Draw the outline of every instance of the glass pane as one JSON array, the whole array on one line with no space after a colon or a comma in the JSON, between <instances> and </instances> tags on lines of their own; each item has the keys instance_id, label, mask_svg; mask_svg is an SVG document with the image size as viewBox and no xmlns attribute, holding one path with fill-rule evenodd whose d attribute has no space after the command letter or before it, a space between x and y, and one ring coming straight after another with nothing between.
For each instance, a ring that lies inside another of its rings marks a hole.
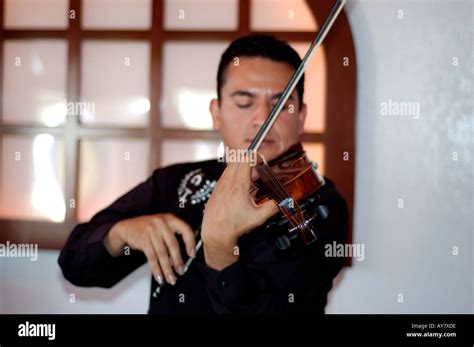
<instances>
[{"instance_id":1,"label":"glass pane","mask_svg":"<svg viewBox=\"0 0 474 347\"><path fill-rule=\"evenodd\" d=\"M211 159L218 159L219 153L223 153L223 146L220 141L206 140L164 140L162 146L162 167L177 163L200 161Z\"/></svg>"},{"instance_id":2,"label":"glass pane","mask_svg":"<svg viewBox=\"0 0 474 347\"><path fill-rule=\"evenodd\" d=\"M82 15L81 24L84 29L120 30L130 29L137 30L148 30L151 28L152 0L82 0Z\"/></svg>"},{"instance_id":3,"label":"glass pane","mask_svg":"<svg viewBox=\"0 0 474 347\"><path fill-rule=\"evenodd\" d=\"M0 217L10 219L44 220L56 222L64 222L65 214L64 181L64 144L62 140L56 138L49 134L39 134L33 137L9 135L4 135L2 140L0 207Z\"/></svg>"},{"instance_id":4,"label":"glass pane","mask_svg":"<svg viewBox=\"0 0 474 347\"><path fill-rule=\"evenodd\" d=\"M93 215L109 205L118 198L148 177L149 146L147 139L109 139L105 140L83 140L80 144L79 192L78 215L78 219L81 221L89 220Z\"/></svg>"},{"instance_id":5,"label":"glass pane","mask_svg":"<svg viewBox=\"0 0 474 347\"><path fill-rule=\"evenodd\" d=\"M164 24L164 28L168 30L218 30L229 31L236 30L238 26L238 0L228 0L224 1L220 0L165 0Z\"/></svg>"},{"instance_id":6,"label":"glass pane","mask_svg":"<svg viewBox=\"0 0 474 347\"><path fill-rule=\"evenodd\" d=\"M307 115L305 123L305 131L319 133L324 132L325 128L326 106L326 57L324 51L324 47L320 45L309 64L305 72L305 84L304 101L307 105ZM305 55L311 43L291 43L291 45L298 53L302 57Z\"/></svg>"},{"instance_id":7,"label":"glass pane","mask_svg":"<svg viewBox=\"0 0 474 347\"><path fill-rule=\"evenodd\" d=\"M303 146L309 159L314 162L318 163L318 167L317 171L321 174L324 175L325 169L324 165L325 155L325 151L324 144L320 143L315 143L305 142L304 141Z\"/></svg>"},{"instance_id":8,"label":"glass pane","mask_svg":"<svg viewBox=\"0 0 474 347\"><path fill-rule=\"evenodd\" d=\"M163 94L162 111L162 122L165 127L193 129L212 129L212 120L209 110L209 103L211 99L217 97L216 88L216 77L220 56L227 46L227 43L192 42L167 42L164 46ZM193 60L191 65L190 60L191 54Z\"/></svg>"},{"instance_id":9,"label":"glass pane","mask_svg":"<svg viewBox=\"0 0 474 347\"><path fill-rule=\"evenodd\" d=\"M102 125L130 127L147 127L150 107L149 94L150 48L147 42L127 42L87 41L82 44L81 95L86 111L81 114L81 121L89 125Z\"/></svg>"},{"instance_id":10,"label":"glass pane","mask_svg":"<svg viewBox=\"0 0 474 347\"><path fill-rule=\"evenodd\" d=\"M68 26L69 15L68 17L69 7L69 0L64 0L5 0L4 5L5 15L4 13L5 29L66 29Z\"/></svg>"},{"instance_id":11,"label":"glass pane","mask_svg":"<svg viewBox=\"0 0 474 347\"><path fill-rule=\"evenodd\" d=\"M316 21L306 0L251 0L250 17L250 26L252 30L259 31L316 31L317 27Z\"/></svg>"},{"instance_id":12,"label":"glass pane","mask_svg":"<svg viewBox=\"0 0 474 347\"><path fill-rule=\"evenodd\" d=\"M66 117L67 111L66 107L67 45L66 40L6 40L4 44L4 55L3 68L4 74L3 117L4 123L39 123L43 125L54 127L63 123Z\"/></svg>"}]
</instances>

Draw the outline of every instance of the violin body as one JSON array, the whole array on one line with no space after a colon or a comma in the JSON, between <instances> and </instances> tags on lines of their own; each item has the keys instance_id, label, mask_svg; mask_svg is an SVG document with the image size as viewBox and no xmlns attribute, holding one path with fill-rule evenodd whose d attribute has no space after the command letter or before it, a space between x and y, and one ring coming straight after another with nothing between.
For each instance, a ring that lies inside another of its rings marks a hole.
<instances>
[{"instance_id":1,"label":"violin body","mask_svg":"<svg viewBox=\"0 0 474 347\"><path fill-rule=\"evenodd\" d=\"M329 212L326 207L318 204L318 190L325 185L324 178L316 171L317 165L309 160L300 143L296 144L283 154L268 163L260 162L258 166L267 166L265 171L257 167L260 177L253 182L250 193L256 203L261 204L271 199L278 203L281 211L278 215L270 219L265 227L278 229L282 235L276 241L277 248L284 249L289 247L292 241L299 239L306 245L318 240L318 234L313 227L315 219L325 219ZM280 183L281 187L273 181L271 175ZM288 195L282 193L282 186ZM271 173L267 171L271 168Z\"/></svg>"},{"instance_id":2,"label":"violin body","mask_svg":"<svg viewBox=\"0 0 474 347\"><path fill-rule=\"evenodd\" d=\"M324 185L324 178L316 172L317 165L309 160L305 152L302 148L301 144L296 144L281 156L268 163L271 168L273 173L276 177L285 187L293 198L298 202L310 195ZM250 193L256 203L261 204L269 200L268 193L265 189L262 179L257 179L252 186Z\"/></svg>"}]
</instances>

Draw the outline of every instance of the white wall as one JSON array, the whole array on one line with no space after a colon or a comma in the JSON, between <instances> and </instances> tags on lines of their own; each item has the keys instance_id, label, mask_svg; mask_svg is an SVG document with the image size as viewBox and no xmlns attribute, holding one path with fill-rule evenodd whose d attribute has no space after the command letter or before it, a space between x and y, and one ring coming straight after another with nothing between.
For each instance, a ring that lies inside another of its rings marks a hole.
<instances>
[{"instance_id":1,"label":"white wall","mask_svg":"<svg viewBox=\"0 0 474 347\"><path fill-rule=\"evenodd\" d=\"M327 311L331 313L459 313L474 312L473 301L473 164L471 155L473 148L472 86L473 68L467 64L473 59L472 39L473 1L388 1L350 0L347 8L356 47L358 79L356 191L354 241L365 245L365 261L357 261L338 276ZM64 281L56 264L58 252L41 251L38 261L43 266L32 266L28 259L0 259L0 313L126 313L145 313L148 307L149 279L146 265L111 290L75 288ZM420 119L407 116L381 116L379 103L391 101L420 102ZM452 57L459 57L459 67L452 66ZM76 294L76 303L69 303L70 293ZM452 255L453 246L459 247L459 255ZM397 19L398 10L403 10L404 19ZM458 161L452 161L452 152L458 152ZM398 199L403 199L404 209L398 208ZM399 293L403 294L404 303L397 302Z\"/></svg>"},{"instance_id":2,"label":"white wall","mask_svg":"<svg viewBox=\"0 0 474 347\"><path fill-rule=\"evenodd\" d=\"M365 244L365 261L354 261L354 266L340 275L339 282L327 311L335 313L452 313L473 312L473 188L473 164L472 159L473 139L472 79L473 40L473 1L349 1L348 14L353 31L358 67L356 193L355 210L355 242ZM420 103L420 117L380 115L380 104L389 99L396 101L414 101ZM452 67L453 57L458 57L460 66ZM459 255L453 255L452 246L459 247ZM397 207L399 198L403 199L403 210ZM403 10L404 19L398 19L398 10ZM458 161L453 161L452 152L458 152ZM397 301L399 293L403 294L403 304Z\"/></svg>"}]
</instances>

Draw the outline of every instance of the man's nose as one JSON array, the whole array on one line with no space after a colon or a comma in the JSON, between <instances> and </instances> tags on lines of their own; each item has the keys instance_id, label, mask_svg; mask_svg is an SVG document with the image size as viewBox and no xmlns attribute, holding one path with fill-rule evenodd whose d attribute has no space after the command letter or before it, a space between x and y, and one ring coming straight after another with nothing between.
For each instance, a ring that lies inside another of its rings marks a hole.
<instances>
[{"instance_id":1,"label":"man's nose","mask_svg":"<svg viewBox=\"0 0 474 347\"><path fill-rule=\"evenodd\" d=\"M253 115L252 121L252 125L256 127L260 127L264 122L267 118L269 114L271 111L271 106L266 103L262 103L258 105L259 106L255 109L255 113Z\"/></svg>"}]
</instances>

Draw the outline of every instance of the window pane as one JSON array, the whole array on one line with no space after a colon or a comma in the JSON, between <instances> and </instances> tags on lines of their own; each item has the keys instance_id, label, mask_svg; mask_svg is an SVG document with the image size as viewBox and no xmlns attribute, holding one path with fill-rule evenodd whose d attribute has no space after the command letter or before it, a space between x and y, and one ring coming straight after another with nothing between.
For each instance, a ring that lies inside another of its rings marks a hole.
<instances>
[{"instance_id":1,"label":"window pane","mask_svg":"<svg viewBox=\"0 0 474 347\"><path fill-rule=\"evenodd\" d=\"M318 167L317 171L321 174L324 175L325 169L324 165L325 155L325 151L324 144L320 143L314 143L304 142L303 146L309 159L314 162L318 163Z\"/></svg>"},{"instance_id":2,"label":"window pane","mask_svg":"<svg viewBox=\"0 0 474 347\"><path fill-rule=\"evenodd\" d=\"M305 123L305 132L311 132L322 133L325 129L326 105L326 57L324 53L324 47L320 46L312 58L305 72L305 84L304 101L307 105L307 115ZM305 55L311 43L291 43L291 45L298 53L302 57Z\"/></svg>"},{"instance_id":3,"label":"window pane","mask_svg":"<svg viewBox=\"0 0 474 347\"><path fill-rule=\"evenodd\" d=\"M64 0L5 0L4 14L5 28L8 29L65 29L68 27L69 13L69 0Z\"/></svg>"},{"instance_id":4,"label":"window pane","mask_svg":"<svg viewBox=\"0 0 474 347\"><path fill-rule=\"evenodd\" d=\"M3 117L4 123L37 123L52 127L57 126L64 122L67 113L66 104L67 43L63 40L6 40L4 44L4 55L3 68L4 74Z\"/></svg>"},{"instance_id":5,"label":"window pane","mask_svg":"<svg viewBox=\"0 0 474 347\"><path fill-rule=\"evenodd\" d=\"M109 205L118 198L148 177L149 146L147 139L108 139L106 140L83 140L80 144L79 192L78 219L81 221L89 220L93 215Z\"/></svg>"},{"instance_id":6,"label":"window pane","mask_svg":"<svg viewBox=\"0 0 474 347\"><path fill-rule=\"evenodd\" d=\"M4 135L2 139L0 208L0 217L10 219L44 220L58 222L64 221L65 213L64 182L64 144L62 140L56 138L49 134L39 134L33 137L9 135Z\"/></svg>"},{"instance_id":7,"label":"window pane","mask_svg":"<svg viewBox=\"0 0 474 347\"><path fill-rule=\"evenodd\" d=\"M227 46L227 43L190 42L166 42L164 46L163 96L162 109L162 122L165 127L193 129L212 129L212 120L209 110L209 103L211 99L216 97L216 75L220 56ZM192 56L192 63L189 62Z\"/></svg>"},{"instance_id":8,"label":"window pane","mask_svg":"<svg viewBox=\"0 0 474 347\"><path fill-rule=\"evenodd\" d=\"M217 159L220 152L223 153L223 146L220 141L204 140L164 140L162 146L162 166L166 166L177 163L200 161L211 159Z\"/></svg>"},{"instance_id":9,"label":"window pane","mask_svg":"<svg viewBox=\"0 0 474 347\"><path fill-rule=\"evenodd\" d=\"M309 6L305 0L251 0L251 10L250 26L252 30L261 31L316 31L317 25L314 17Z\"/></svg>"},{"instance_id":10,"label":"window pane","mask_svg":"<svg viewBox=\"0 0 474 347\"><path fill-rule=\"evenodd\" d=\"M151 26L152 0L82 0L82 17L81 24L83 28L87 29L120 30L130 29L137 30L149 30Z\"/></svg>"},{"instance_id":11,"label":"window pane","mask_svg":"<svg viewBox=\"0 0 474 347\"><path fill-rule=\"evenodd\" d=\"M82 73L81 95L87 111L81 114L81 121L90 125L101 125L133 127L146 127L148 123L149 109L150 109L149 92L150 48L147 42L128 42L86 41L82 46Z\"/></svg>"},{"instance_id":12,"label":"window pane","mask_svg":"<svg viewBox=\"0 0 474 347\"><path fill-rule=\"evenodd\" d=\"M218 30L229 31L236 30L238 26L238 4L237 0L228 0L224 1L220 0L165 0L164 28L168 30Z\"/></svg>"}]
</instances>

